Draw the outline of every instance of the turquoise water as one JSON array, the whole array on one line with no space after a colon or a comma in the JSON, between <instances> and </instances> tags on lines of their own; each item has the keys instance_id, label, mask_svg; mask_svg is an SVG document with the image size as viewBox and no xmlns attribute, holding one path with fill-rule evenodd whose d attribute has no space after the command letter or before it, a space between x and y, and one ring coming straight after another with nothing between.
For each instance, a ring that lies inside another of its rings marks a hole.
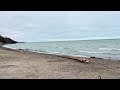
<instances>
[{"instance_id":1,"label":"turquoise water","mask_svg":"<svg viewBox=\"0 0 120 90\"><path fill-rule=\"evenodd\" d=\"M5 45L4 47L6 47L16 49L22 49L35 52L42 53L48 53L55 54L66 55L77 56L90 57L94 56L95 57L108 59L112 59L119 60L120 58L120 39L102 39L100 40L84 40L68 41L59 41L43 42L37 42L25 43L21 43Z\"/></svg>"}]
</instances>

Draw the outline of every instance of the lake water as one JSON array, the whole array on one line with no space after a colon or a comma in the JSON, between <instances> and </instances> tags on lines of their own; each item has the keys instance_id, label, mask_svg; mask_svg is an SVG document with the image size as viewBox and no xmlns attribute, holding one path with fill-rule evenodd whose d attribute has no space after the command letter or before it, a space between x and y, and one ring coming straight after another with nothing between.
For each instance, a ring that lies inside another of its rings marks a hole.
<instances>
[{"instance_id":1,"label":"lake water","mask_svg":"<svg viewBox=\"0 0 120 90\"><path fill-rule=\"evenodd\" d=\"M87 57L95 57L108 59L112 59L119 60L120 58L120 39L100 39L98 40L85 40L63 41L58 41L42 42L36 42L26 43L22 43L12 44L4 45L4 47L15 49L22 49L34 52L43 53L57 54L62 55L78 56Z\"/></svg>"}]
</instances>

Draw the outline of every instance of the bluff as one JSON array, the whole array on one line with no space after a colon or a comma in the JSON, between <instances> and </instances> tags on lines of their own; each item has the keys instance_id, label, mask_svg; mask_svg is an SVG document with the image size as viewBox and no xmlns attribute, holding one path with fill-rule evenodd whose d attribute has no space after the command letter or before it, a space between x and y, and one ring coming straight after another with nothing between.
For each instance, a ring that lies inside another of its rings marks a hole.
<instances>
[{"instance_id":1,"label":"bluff","mask_svg":"<svg viewBox=\"0 0 120 90\"><path fill-rule=\"evenodd\" d=\"M15 41L10 38L6 37L4 37L0 35L0 43L5 44L11 44L17 43L19 42Z\"/></svg>"}]
</instances>

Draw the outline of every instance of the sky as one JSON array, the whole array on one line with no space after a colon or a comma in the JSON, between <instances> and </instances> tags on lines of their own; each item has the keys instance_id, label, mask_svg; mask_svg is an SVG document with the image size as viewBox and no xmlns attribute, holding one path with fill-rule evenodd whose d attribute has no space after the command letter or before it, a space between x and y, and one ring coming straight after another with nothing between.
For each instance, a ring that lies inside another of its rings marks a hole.
<instances>
[{"instance_id":1,"label":"sky","mask_svg":"<svg viewBox=\"0 0 120 90\"><path fill-rule=\"evenodd\" d=\"M120 38L120 11L0 11L0 33L1 35L9 37L17 41L24 42L31 42L50 41L56 41L71 40L75 40L94 39L99 39L116 38Z\"/></svg>"}]
</instances>

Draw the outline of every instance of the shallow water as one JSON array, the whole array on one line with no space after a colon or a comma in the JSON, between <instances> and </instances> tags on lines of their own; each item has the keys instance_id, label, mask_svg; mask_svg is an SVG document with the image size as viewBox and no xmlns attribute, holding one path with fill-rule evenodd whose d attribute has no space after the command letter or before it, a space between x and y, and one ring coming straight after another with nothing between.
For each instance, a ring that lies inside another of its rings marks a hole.
<instances>
[{"instance_id":1,"label":"shallow water","mask_svg":"<svg viewBox=\"0 0 120 90\"><path fill-rule=\"evenodd\" d=\"M84 40L68 41L59 41L43 42L36 42L26 43L22 43L12 44L4 45L4 47L15 49L22 49L35 52L42 53L47 53L56 54L65 55L78 56L89 57L93 57L109 59L114 59L119 60L120 58L120 39L103 39L99 40Z\"/></svg>"}]
</instances>

